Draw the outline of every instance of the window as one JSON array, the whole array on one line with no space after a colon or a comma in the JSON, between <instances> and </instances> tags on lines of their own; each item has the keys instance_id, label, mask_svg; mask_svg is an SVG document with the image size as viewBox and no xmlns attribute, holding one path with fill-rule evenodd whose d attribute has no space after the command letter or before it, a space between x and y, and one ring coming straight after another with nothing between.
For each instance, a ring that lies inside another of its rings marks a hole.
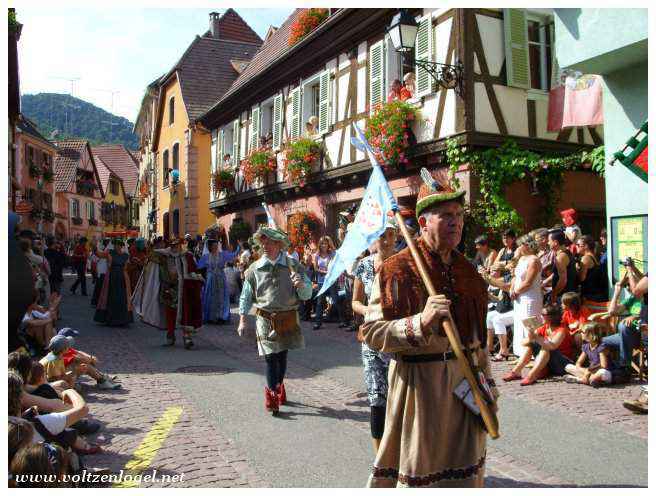
<instances>
[{"instance_id":1,"label":"window","mask_svg":"<svg viewBox=\"0 0 656 496\"><path fill-rule=\"evenodd\" d=\"M319 115L320 91L319 83L317 83L311 87L311 115L315 116Z\"/></svg>"},{"instance_id":2,"label":"window","mask_svg":"<svg viewBox=\"0 0 656 496\"><path fill-rule=\"evenodd\" d=\"M73 199L71 205L71 217L74 218L80 218L80 204L78 199Z\"/></svg>"},{"instance_id":3,"label":"window","mask_svg":"<svg viewBox=\"0 0 656 496\"><path fill-rule=\"evenodd\" d=\"M26 145L26 164L29 165L35 165L35 150L32 146Z\"/></svg>"},{"instance_id":4,"label":"window","mask_svg":"<svg viewBox=\"0 0 656 496\"><path fill-rule=\"evenodd\" d=\"M43 162L44 166L49 167L51 167L52 163L52 159L51 155L45 152L43 154Z\"/></svg>"},{"instance_id":5,"label":"window","mask_svg":"<svg viewBox=\"0 0 656 496\"><path fill-rule=\"evenodd\" d=\"M167 149L163 153L163 187L168 187L169 177L169 153Z\"/></svg>"},{"instance_id":6,"label":"window","mask_svg":"<svg viewBox=\"0 0 656 496\"><path fill-rule=\"evenodd\" d=\"M527 32L530 74L530 87L533 89L549 90L551 81L552 59L552 47L550 27L545 21L545 19L529 16L527 23Z\"/></svg>"},{"instance_id":7,"label":"window","mask_svg":"<svg viewBox=\"0 0 656 496\"><path fill-rule=\"evenodd\" d=\"M173 233L173 237L175 238L179 237L179 227L180 217L179 210L175 209L173 212L172 229Z\"/></svg>"},{"instance_id":8,"label":"window","mask_svg":"<svg viewBox=\"0 0 656 496\"><path fill-rule=\"evenodd\" d=\"M179 144L177 143L173 145L172 154L172 169L177 170L179 169Z\"/></svg>"},{"instance_id":9,"label":"window","mask_svg":"<svg viewBox=\"0 0 656 496\"><path fill-rule=\"evenodd\" d=\"M118 182L114 180L110 180L110 191L112 195L118 195L119 193L119 186Z\"/></svg>"},{"instance_id":10,"label":"window","mask_svg":"<svg viewBox=\"0 0 656 496\"><path fill-rule=\"evenodd\" d=\"M171 97L169 101L169 125L172 125L174 122L174 114L175 102L175 98Z\"/></svg>"},{"instance_id":11,"label":"window","mask_svg":"<svg viewBox=\"0 0 656 496\"><path fill-rule=\"evenodd\" d=\"M260 126L261 136L269 138L273 136L274 118L274 109L273 98L272 100L267 101L261 105L261 119Z\"/></svg>"},{"instance_id":12,"label":"window","mask_svg":"<svg viewBox=\"0 0 656 496\"><path fill-rule=\"evenodd\" d=\"M87 205L87 216L88 220L92 220L95 219L95 206L94 202L88 200Z\"/></svg>"}]
</instances>

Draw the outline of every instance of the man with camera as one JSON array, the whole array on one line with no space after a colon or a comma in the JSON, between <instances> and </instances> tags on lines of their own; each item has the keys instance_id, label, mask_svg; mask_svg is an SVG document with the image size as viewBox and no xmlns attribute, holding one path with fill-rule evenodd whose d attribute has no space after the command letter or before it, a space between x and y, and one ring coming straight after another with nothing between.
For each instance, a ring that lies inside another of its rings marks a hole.
<instances>
[{"instance_id":1,"label":"man with camera","mask_svg":"<svg viewBox=\"0 0 656 496\"><path fill-rule=\"evenodd\" d=\"M630 257L619 263L627 268L623 278L615 284L613 296L608 308L608 315L626 316L618 324L618 332L603 339L604 344L619 350L619 363L631 371L633 350L640 346L643 335L646 343L647 335L647 300L648 278L637 269L634 262ZM624 402L625 407L638 413L647 413L647 395L645 390L638 400ZM629 294L625 299L618 303L621 293L625 288Z\"/></svg>"}]
</instances>

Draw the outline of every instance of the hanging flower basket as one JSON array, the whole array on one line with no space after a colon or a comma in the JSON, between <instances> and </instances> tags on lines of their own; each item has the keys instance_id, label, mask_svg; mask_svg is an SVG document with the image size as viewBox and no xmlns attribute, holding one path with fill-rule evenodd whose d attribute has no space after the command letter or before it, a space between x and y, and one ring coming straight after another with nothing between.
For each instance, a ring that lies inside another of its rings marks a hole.
<instances>
[{"instance_id":1,"label":"hanging flower basket","mask_svg":"<svg viewBox=\"0 0 656 496\"><path fill-rule=\"evenodd\" d=\"M288 45L293 46L305 37L325 20L328 18L329 13L327 8L310 8L301 12L296 20L291 27L290 35L288 39Z\"/></svg>"},{"instance_id":2,"label":"hanging flower basket","mask_svg":"<svg viewBox=\"0 0 656 496\"><path fill-rule=\"evenodd\" d=\"M234 172L230 169L222 169L213 173L212 178L212 182L214 190L218 193L224 192L229 193L234 191L235 176Z\"/></svg>"},{"instance_id":3,"label":"hanging flower basket","mask_svg":"<svg viewBox=\"0 0 656 496\"><path fill-rule=\"evenodd\" d=\"M43 178L46 182L51 183L54 179L54 173L52 168L50 167L44 167L43 170Z\"/></svg>"},{"instance_id":4,"label":"hanging flower basket","mask_svg":"<svg viewBox=\"0 0 656 496\"><path fill-rule=\"evenodd\" d=\"M394 101L378 105L370 119L365 132L367 138L373 149L379 163L388 167L399 167L408 163L406 151L410 144L411 135L410 122L416 118L417 112L413 106L403 101Z\"/></svg>"},{"instance_id":5,"label":"hanging flower basket","mask_svg":"<svg viewBox=\"0 0 656 496\"><path fill-rule=\"evenodd\" d=\"M89 196L93 195L94 191L96 187L95 183L91 180L82 179L77 181L77 190L78 194L89 195Z\"/></svg>"},{"instance_id":6,"label":"hanging flower basket","mask_svg":"<svg viewBox=\"0 0 656 496\"><path fill-rule=\"evenodd\" d=\"M287 228L290 240L293 247L298 250L303 248L312 241L316 240L321 228L321 223L315 214L308 211L302 211L294 214L289 217Z\"/></svg>"},{"instance_id":7,"label":"hanging flower basket","mask_svg":"<svg viewBox=\"0 0 656 496\"><path fill-rule=\"evenodd\" d=\"M249 224L245 222L241 221L233 221L233 222L229 229L229 237L232 242L239 241L244 241L248 240L251 235L251 228Z\"/></svg>"},{"instance_id":8,"label":"hanging flower basket","mask_svg":"<svg viewBox=\"0 0 656 496\"><path fill-rule=\"evenodd\" d=\"M43 172L43 171L40 167L33 163L32 162L29 166L29 173L30 177L34 178L38 178L42 176Z\"/></svg>"},{"instance_id":9,"label":"hanging flower basket","mask_svg":"<svg viewBox=\"0 0 656 496\"><path fill-rule=\"evenodd\" d=\"M284 161L284 171L286 180L291 184L303 187L306 183L307 178L311 172L313 166L319 159L321 151L321 146L316 142L309 138L301 138L290 143L286 150Z\"/></svg>"},{"instance_id":10,"label":"hanging flower basket","mask_svg":"<svg viewBox=\"0 0 656 496\"><path fill-rule=\"evenodd\" d=\"M241 162L241 169L246 183L250 185L254 184L258 179L264 181L269 173L274 172L277 166L275 155L272 150L264 148L259 148L250 152L248 156Z\"/></svg>"}]
</instances>

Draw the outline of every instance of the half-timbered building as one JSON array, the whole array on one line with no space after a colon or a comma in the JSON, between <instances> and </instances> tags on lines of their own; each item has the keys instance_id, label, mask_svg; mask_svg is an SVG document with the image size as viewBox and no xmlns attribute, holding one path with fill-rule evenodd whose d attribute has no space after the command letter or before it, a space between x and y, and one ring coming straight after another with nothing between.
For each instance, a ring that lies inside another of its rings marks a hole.
<instances>
[{"instance_id":1,"label":"half-timbered building","mask_svg":"<svg viewBox=\"0 0 656 496\"><path fill-rule=\"evenodd\" d=\"M372 167L364 154L351 145L354 121L363 128L374 106L385 101L391 82L410 72L416 72L416 92L410 101L421 115L411 126L418 142L408 150L409 166L386 173L398 203L412 207L418 187L417 172L423 166L433 169L446 165L445 151L448 138L457 138L469 147L495 147L512 138L523 149L564 154L601 144L601 128L578 128L556 133L547 132L548 93L559 72L553 53L553 15L550 9L410 9L419 24L413 57L405 58L395 51L386 29L397 9L330 9L330 17L294 46L288 44L291 28L302 9L296 10L281 27L270 33L259 51L220 100L199 119L212 133L212 171L236 165L268 135L279 166L267 179L248 185L238 174L233 193L212 191L209 205L219 225L227 230L236 218L254 225L267 221L260 203L266 200L277 223L284 228L289 216L299 210L312 210L324 220L327 234L336 234L338 211L361 198ZM318 128L312 135L322 146L322 155L303 187L285 183L282 164L286 143L304 134L310 116L317 116ZM567 173L559 204L579 209L580 216L603 220L604 181L585 171ZM414 58L463 65L463 92L438 87L424 68L414 66ZM535 227L541 206L527 182L511 186L507 194L526 222L526 228ZM471 201L478 197L477 182L465 166L458 173Z\"/></svg>"}]
</instances>

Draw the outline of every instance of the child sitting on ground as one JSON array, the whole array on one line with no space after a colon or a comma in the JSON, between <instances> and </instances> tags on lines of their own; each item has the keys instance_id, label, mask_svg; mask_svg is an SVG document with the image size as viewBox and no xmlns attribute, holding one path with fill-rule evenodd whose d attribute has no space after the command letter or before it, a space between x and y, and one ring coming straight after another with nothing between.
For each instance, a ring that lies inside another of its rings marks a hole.
<instances>
[{"instance_id":1,"label":"child sitting on ground","mask_svg":"<svg viewBox=\"0 0 656 496\"><path fill-rule=\"evenodd\" d=\"M603 325L596 323L587 323L582 327L581 332L584 343L582 347L582 351L575 365L571 364L566 365L565 369L568 374L565 378L566 382L585 384L593 386L599 386L605 384L610 384L621 381L622 372L614 365L609 348L602 343ZM589 366L584 366L587 361Z\"/></svg>"},{"instance_id":2,"label":"child sitting on ground","mask_svg":"<svg viewBox=\"0 0 656 496\"><path fill-rule=\"evenodd\" d=\"M57 309L60 298L58 294L55 298L54 305L47 309L37 304L39 296L38 291L34 290L32 304L28 308L21 323L21 328L25 333L36 341L37 348L44 349L55 334L54 328L54 324L57 314Z\"/></svg>"},{"instance_id":3,"label":"child sitting on ground","mask_svg":"<svg viewBox=\"0 0 656 496\"><path fill-rule=\"evenodd\" d=\"M577 350L580 350L583 344L581 332L582 326L587 323L591 313L588 309L582 306L579 294L575 292L567 292L562 295L561 301L562 311L562 325L568 329L574 340Z\"/></svg>"}]
</instances>

